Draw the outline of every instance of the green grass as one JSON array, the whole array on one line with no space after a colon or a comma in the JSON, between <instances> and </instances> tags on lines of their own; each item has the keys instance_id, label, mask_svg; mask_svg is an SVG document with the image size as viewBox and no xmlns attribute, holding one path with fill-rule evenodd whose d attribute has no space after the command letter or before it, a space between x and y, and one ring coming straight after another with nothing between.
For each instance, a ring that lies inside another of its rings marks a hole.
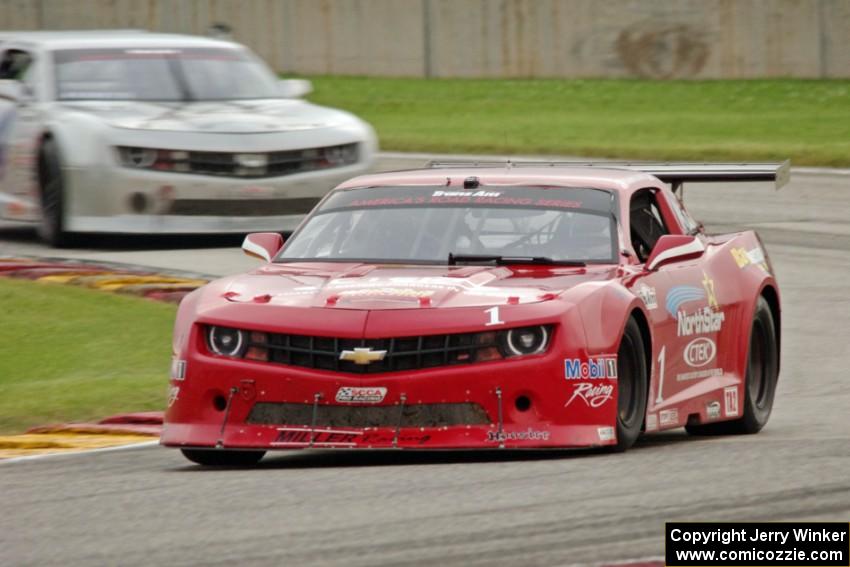
<instances>
[{"instance_id":1,"label":"green grass","mask_svg":"<svg viewBox=\"0 0 850 567\"><path fill-rule=\"evenodd\" d=\"M164 409L171 352L171 335L175 312L173 305L70 286L0 278L0 425L0 433L18 433L31 426L64 421L98 419L117 412Z\"/></svg>"},{"instance_id":2,"label":"green grass","mask_svg":"<svg viewBox=\"0 0 850 567\"><path fill-rule=\"evenodd\" d=\"M376 126L383 150L473 153L557 154L658 160L773 160L789 158L798 165L850 166L850 80L647 81L643 80L540 80L402 79L341 77L312 77L315 90L311 101L350 110Z\"/></svg>"}]
</instances>

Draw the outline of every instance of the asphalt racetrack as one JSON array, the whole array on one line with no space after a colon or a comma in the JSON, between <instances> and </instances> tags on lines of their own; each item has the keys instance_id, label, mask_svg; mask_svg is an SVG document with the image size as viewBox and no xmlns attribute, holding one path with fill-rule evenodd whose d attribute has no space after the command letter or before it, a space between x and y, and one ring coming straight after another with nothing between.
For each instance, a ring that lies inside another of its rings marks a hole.
<instances>
[{"instance_id":1,"label":"asphalt racetrack","mask_svg":"<svg viewBox=\"0 0 850 567\"><path fill-rule=\"evenodd\" d=\"M328 452L272 453L255 469L210 470L191 465L175 450L153 447L0 463L0 565L277 565L597 565L659 558L663 553L664 521L733 521L850 520L850 246L850 174L795 171L790 185L777 192L766 185L688 186L684 197L691 211L713 233L753 227L763 236L776 270L783 297L782 369L774 412L769 424L758 436L691 439L681 430L646 437L626 454L491 451L472 453ZM58 255L141 264L213 274L233 273L257 264L237 251L238 239L201 240L113 239L95 241L93 250L55 252L40 246L30 230L1 228L0 254ZM380 169L399 168L425 160L395 157L381 159Z\"/></svg>"}]
</instances>

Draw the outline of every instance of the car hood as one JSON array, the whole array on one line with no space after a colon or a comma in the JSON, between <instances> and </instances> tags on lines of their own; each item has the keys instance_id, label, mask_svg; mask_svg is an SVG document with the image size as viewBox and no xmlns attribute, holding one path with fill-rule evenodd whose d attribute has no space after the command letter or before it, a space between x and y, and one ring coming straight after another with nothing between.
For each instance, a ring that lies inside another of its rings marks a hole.
<instances>
[{"instance_id":1,"label":"car hood","mask_svg":"<svg viewBox=\"0 0 850 567\"><path fill-rule=\"evenodd\" d=\"M235 303L264 303L283 306L341 309L376 310L426 308L450 308L532 303L557 299L585 282L599 282L612 279L616 270L610 266L589 268L445 266L422 267L327 263L317 264L299 263L295 264L271 264L251 273L223 280L213 290L225 301Z\"/></svg>"},{"instance_id":2,"label":"car hood","mask_svg":"<svg viewBox=\"0 0 850 567\"><path fill-rule=\"evenodd\" d=\"M307 130L337 126L351 122L352 118L347 113L314 105L300 100L286 99L265 99L261 100L206 102L85 101L62 104L63 109L92 115L108 125L117 128L153 131L170 131L216 133L256 133Z\"/></svg>"}]
</instances>

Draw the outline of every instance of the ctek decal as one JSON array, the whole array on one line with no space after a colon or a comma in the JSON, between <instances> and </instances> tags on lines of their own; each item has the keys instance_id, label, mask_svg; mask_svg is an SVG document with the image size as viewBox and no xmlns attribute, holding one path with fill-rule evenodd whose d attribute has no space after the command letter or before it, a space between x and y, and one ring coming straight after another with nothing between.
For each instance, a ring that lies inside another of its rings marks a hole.
<instances>
[{"instance_id":1,"label":"ctek decal","mask_svg":"<svg viewBox=\"0 0 850 567\"><path fill-rule=\"evenodd\" d=\"M617 379L617 361L616 357L605 356L594 359L590 359L586 361L577 358L569 359L565 359L565 377L567 380L582 379Z\"/></svg>"},{"instance_id":2,"label":"ctek decal","mask_svg":"<svg viewBox=\"0 0 850 567\"><path fill-rule=\"evenodd\" d=\"M570 405L577 398L583 401L588 407L595 408L599 407L612 398L613 390L613 385L588 382L575 384L572 395L566 403L565 407Z\"/></svg>"},{"instance_id":3,"label":"ctek decal","mask_svg":"<svg viewBox=\"0 0 850 567\"><path fill-rule=\"evenodd\" d=\"M598 436L600 441L614 441L615 437L614 427L607 426L609 427L598 427L597 430Z\"/></svg>"},{"instance_id":4,"label":"ctek decal","mask_svg":"<svg viewBox=\"0 0 850 567\"><path fill-rule=\"evenodd\" d=\"M637 296L641 298L649 311L657 308L657 302L656 291L654 287L650 287L642 282L637 288L635 292Z\"/></svg>"},{"instance_id":5,"label":"ctek decal","mask_svg":"<svg viewBox=\"0 0 850 567\"><path fill-rule=\"evenodd\" d=\"M383 401L387 392L387 387L341 387L336 394L335 401L339 403L357 403L376 404Z\"/></svg>"},{"instance_id":6,"label":"ctek decal","mask_svg":"<svg viewBox=\"0 0 850 567\"><path fill-rule=\"evenodd\" d=\"M692 313L687 313L684 311L679 311L677 315L677 335L681 337L697 334L712 333L720 331L725 318L725 313L721 312L716 312L707 306Z\"/></svg>"},{"instance_id":7,"label":"ctek decal","mask_svg":"<svg viewBox=\"0 0 850 567\"><path fill-rule=\"evenodd\" d=\"M354 431L326 429L287 428L278 428L278 436L272 445L311 446L351 446L355 445L358 437L362 435L362 432Z\"/></svg>"},{"instance_id":8,"label":"ctek decal","mask_svg":"<svg viewBox=\"0 0 850 567\"><path fill-rule=\"evenodd\" d=\"M659 414L659 418L660 426L664 426L677 425L679 420L678 412L679 411L675 408L667 410L662 410Z\"/></svg>"},{"instance_id":9,"label":"ctek decal","mask_svg":"<svg viewBox=\"0 0 850 567\"><path fill-rule=\"evenodd\" d=\"M658 418L656 414L648 414L646 417L646 426L645 428L647 432L657 431L658 427Z\"/></svg>"},{"instance_id":10,"label":"ctek decal","mask_svg":"<svg viewBox=\"0 0 850 567\"><path fill-rule=\"evenodd\" d=\"M671 316L675 318L679 315L681 306L686 303L705 299L706 295L704 289L698 287L682 285L672 287L667 294L665 305L668 312Z\"/></svg>"},{"instance_id":11,"label":"ctek decal","mask_svg":"<svg viewBox=\"0 0 850 567\"><path fill-rule=\"evenodd\" d=\"M717 351L715 342L709 338L701 337L693 340L685 347L684 354L684 359L687 365L691 367L700 367L705 366L714 360Z\"/></svg>"},{"instance_id":12,"label":"ctek decal","mask_svg":"<svg viewBox=\"0 0 850 567\"><path fill-rule=\"evenodd\" d=\"M721 417L721 406L719 402L715 400L711 402L706 405L706 414L708 419L712 420L717 419Z\"/></svg>"},{"instance_id":13,"label":"ctek decal","mask_svg":"<svg viewBox=\"0 0 850 567\"><path fill-rule=\"evenodd\" d=\"M487 442L493 442L497 443L507 441L543 440L544 441L548 440L551 432L529 428L527 430L521 431L504 431L500 432L496 431L488 431L486 439Z\"/></svg>"},{"instance_id":14,"label":"ctek decal","mask_svg":"<svg viewBox=\"0 0 850 567\"><path fill-rule=\"evenodd\" d=\"M724 397L725 413L726 417L735 417L739 415L738 390L736 386L732 386L724 388Z\"/></svg>"}]
</instances>

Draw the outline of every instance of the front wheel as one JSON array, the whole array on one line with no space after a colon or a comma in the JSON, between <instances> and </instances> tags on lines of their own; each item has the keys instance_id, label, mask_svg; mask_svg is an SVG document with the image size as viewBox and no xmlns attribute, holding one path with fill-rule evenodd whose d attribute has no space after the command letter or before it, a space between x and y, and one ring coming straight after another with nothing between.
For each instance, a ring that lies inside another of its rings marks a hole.
<instances>
[{"instance_id":1,"label":"front wheel","mask_svg":"<svg viewBox=\"0 0 850 567\"><path fill-rule=\"evenodd\" d=\"M745 395L742 417L735 420L711 424L686 426L686 430L693 435L746 434L753 434L758 432L766 425L772 410L778 378L779 352L773 315L769 305L763 296L758 297L750 333L745 386Z\"/></svg>"},{"instance_id":2,"label":"front wheel","mask_svg":"<svg viewBox=\"0 0 850 567\"><path fill-rule=\"evenodd\" d=\"M648 381L643 337L635 319L630 318L625 328L618 352L617 407L617 444L610 448L615 451L625 451L635 443L640 434L646 409Z\"/></svg>"},{"instance_id":3,"label":"front wheel","mask_svg":"<svg viewBox=\"0 0 850 567\"><path fill-rule=\"evenodd\" d=\"M187 459L195 463L206 466L249 466L258 463L265 456L265 451L242 451L217 449L181 449L181 451Z\"/></svg>"},{"instance_id":4,"label":"front wheel","mask_svg":"<svg viewBox=\"0 0 850 567\"><path fill-rule=\"evenodd\" d=\"M54 247L63 247L71 245L71 235L65 231L64 223L65 201L65 190L58 148L56 142L48 137L43 143L39 153L38 164L38 177L41 201L41 221L38 228L39 235L45 242Z\"/></svg>"}]
</instances>

